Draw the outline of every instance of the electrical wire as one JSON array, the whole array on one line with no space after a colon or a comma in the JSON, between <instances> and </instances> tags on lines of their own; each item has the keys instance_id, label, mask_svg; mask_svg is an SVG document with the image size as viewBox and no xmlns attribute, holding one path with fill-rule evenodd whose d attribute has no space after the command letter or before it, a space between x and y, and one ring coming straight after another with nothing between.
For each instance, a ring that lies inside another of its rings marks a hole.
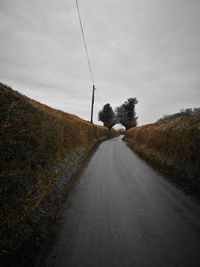
<instances>
[{"instance_id":1,"label":"electrical wire","mask_svg":"<svg viewBox=\"0 0 200 267\"><path fill-rule=\"evenodd\" d=\"M85 50L88 64L90 73L90 77L93 84L94 86L94 81L92 69L90 60L88 51L87 44L84 31L83 26L83 24L81 18L80 11L79 7L78 0L76 0L76 4L79 20L80 26L83 39Z\"/></svg>"}]
</instances>

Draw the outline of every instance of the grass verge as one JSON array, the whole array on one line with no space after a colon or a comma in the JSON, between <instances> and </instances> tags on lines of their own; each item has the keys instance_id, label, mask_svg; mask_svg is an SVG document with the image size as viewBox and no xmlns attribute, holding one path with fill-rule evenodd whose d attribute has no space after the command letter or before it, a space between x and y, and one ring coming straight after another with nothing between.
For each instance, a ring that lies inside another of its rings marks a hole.
<instances>
[{"instance_id":1,"label":"grass verge","mask_svg":"<svg viewBox=\"0 0 200 267\"><path fill-rule=\"evenodd\" d=\"M45 235L48 223L54 219L64 198L72 185L79 169L92 147L100 140L116 135L115 131L110 131L104 127L94 125L74 115L62 112L41 104L22 95L4 84L0 83L0 187L1 209L0 213L1 219L0 224L1 234L0 251L2 264L6 262L6 258L12 258L12 255L20 255L20 251L27 246L27 242L34 237Z\"/></svg>"},{"instance_id":2,"label":"grass verge","mask_svg":"<svg viewBox=\"0 0 200 267\"><path fill-rule=\"evenodd\" d=\"M195 115L190 115L162 121L156 123L134 128L127 131L125 139L133 150L158 170L167 175L170 180L185 190L183 191L199 196L200 192L200 119L200 114Z\"/></svg>"}]
</instances>

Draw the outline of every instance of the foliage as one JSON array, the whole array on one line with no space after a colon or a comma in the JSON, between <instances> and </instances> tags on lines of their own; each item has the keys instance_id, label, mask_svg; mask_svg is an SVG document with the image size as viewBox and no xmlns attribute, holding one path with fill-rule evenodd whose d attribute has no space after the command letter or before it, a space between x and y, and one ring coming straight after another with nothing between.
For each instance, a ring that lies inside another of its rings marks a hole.
<instances>
[{"instance_id":1,"label":"foliage","mask_svg":"<svg viewBox=\"0 0 200 267\"><path fill-rule=\"evenodd\" d=\"M99 111L98 116L99 121L102 121L104 124L104 126L110 129L116 124L117 120L116 121L116 116L112 108L109 103L108 103L104 105L101 111Z\"/></svg>"},{"instance_id":2,"label":"foliage","mask_svg":"<svg viewBox=\"0 0 200 267\"><path fill-rule=\"evenodd\" d=\"M200 114L200 108L196 108L192 109L185 109L179 110L181 111L170 115L167 114L165 115L156 122L158 122L166 120L173 119L180 117L187 116L195 116L199 114Z\"/></svg>"},{"instance_id":3,"label":"foliage","mask_svg":"<svg viewBox=\"0 0 200 267\"><path fill-rule=\"evenodd\" d=\"M121 128L116 131L121 135L125 135L126 132L124 128Z\"/></svg>"},{"instance_id":4,"label":"foliage","mask_svg":"<svg viewBox=\"0 0 200 267\"><path fill-rule=\"evenodd\" d=\"M187 189L187 190L200 192L200 116L199 109L198 112L194 111L188 115L188 111L184 112L183 116L179 116L158 122L157 123L131 129L126 132L126 138L131 145L132 148L141 155L156 166L174 178L173 180Z\"/></svg>"},{"instance_id":5,"label":"foliage","mask_svg":"<svg viewBox=\"0 0 200 267\"><path fill-rule=\"evenodd\" d=\"M116 111L119 124L120 123L127 129L129 129L136 126L137 124L137 119L135 110L135 106L138 102L136 98L130 98L125 102L119 107L117 107Z\"/></svg>"},{"instance_id":6,"label":"foliage","mask_svg":"<svg viewBox=\"0 0 200 267\"><path fill-rule=\"evenodd\" d=\"M0 213L1 221L0 223L2 243L5 248L9 241L11 247L15 237L19 235L26 237L24 231L28 232L27 228L33 228L35 215L41 202L45 199L52 190L55 182L58 180L57 174L52 172L52 167L78 148L83 147L90 147L102 138L112 134L104 127L97 126L74 115L55 110L30 99L13 90L0 82L0 177L1 209Z\"/></svg>"}]
</instances>

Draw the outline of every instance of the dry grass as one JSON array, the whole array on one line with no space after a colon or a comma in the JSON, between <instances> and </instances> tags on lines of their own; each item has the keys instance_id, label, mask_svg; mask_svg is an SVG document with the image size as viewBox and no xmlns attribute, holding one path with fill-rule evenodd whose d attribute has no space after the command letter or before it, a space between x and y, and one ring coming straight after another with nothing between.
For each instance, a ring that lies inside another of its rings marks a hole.
<instances>
[{"instance_id":1,"label":"dry grass","mask_svg":"<svg viewBox=\"0 0 200 267\"><path fill-rule=\"evenodd\" d=\"M170 175L175 182L183 186L187 190L200 192L200 115L186 116L165 120L157 123L135 128L129 130L126 134L126 138L133 149L161 170Z\"/></svg>"},{"instance_id":2,"label":"dry grass","mask_svg":"<svg viewBox=\"0 0 200 267\"><path fill-rule=\"evenodd\" d=\"M2 237L5 246L5 241L12 246L13 242L13 238L18 239L17 235L28 237L25 225L29 224L33 229L35 223L33 219L38 207L51 191L55 182L59 179L59 173L51 173L52 167L61 161L76 149L82 147L88 149L100 139L106 137L110 134L107 128L96 126L74 115L55 110L30 99L22 95L3 84L0 83L0 167L1 217L0 225ZM9 244L6 244L8 248Z\"/></svg>"}]
</instances>

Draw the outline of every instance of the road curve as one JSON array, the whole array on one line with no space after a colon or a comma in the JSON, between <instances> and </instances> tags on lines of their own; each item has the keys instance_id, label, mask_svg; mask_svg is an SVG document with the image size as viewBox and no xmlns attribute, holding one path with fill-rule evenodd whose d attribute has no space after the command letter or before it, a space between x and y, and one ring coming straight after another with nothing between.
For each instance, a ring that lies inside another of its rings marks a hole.
<instances>
[{"instance_id":1,"label":"road curve","mask_svg":"<svg viewBox=\"0 0 200 267\"><path fill-rule=\"evenodd\" d=\"M188 267L200 267L200 209L199 205L183 193L177 189L134 154L120 138L115 138L104 142L100 145L82 174L79 182L68 199L66 204L63 224L56 242L46 262L46 266L51 267L113 267L163 267L173 266Z\"/></svg>"}]
</instances>

